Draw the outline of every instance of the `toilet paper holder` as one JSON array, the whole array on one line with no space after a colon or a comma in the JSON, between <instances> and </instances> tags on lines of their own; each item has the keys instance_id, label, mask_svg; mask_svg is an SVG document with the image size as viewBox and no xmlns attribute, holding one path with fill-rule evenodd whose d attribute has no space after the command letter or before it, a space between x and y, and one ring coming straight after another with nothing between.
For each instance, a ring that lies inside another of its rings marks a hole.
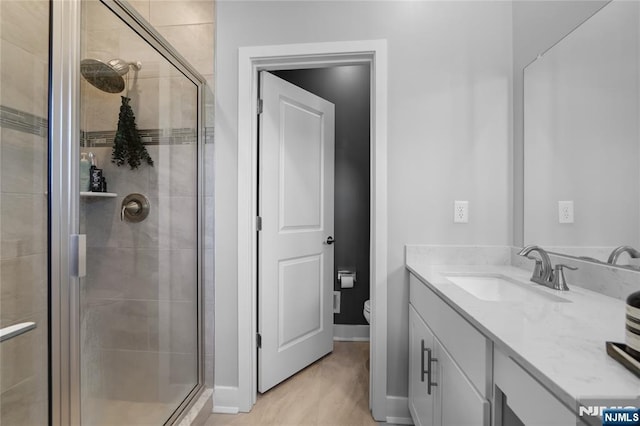
<instances>
[{"instance_id":1,"label":"toilet paper holder","mask_svg":"<svg viewBox=\"0 0 640 426\"><path fill-rule=\"evenodd\" d=\"M349 277L353 278L353 283L357 282L356 281L356 273L355 268L351 269L346 269L338 270L337 277L339 285L340 283L341 285L342 278L345 277Z\"/></svg>"}]
</instances>

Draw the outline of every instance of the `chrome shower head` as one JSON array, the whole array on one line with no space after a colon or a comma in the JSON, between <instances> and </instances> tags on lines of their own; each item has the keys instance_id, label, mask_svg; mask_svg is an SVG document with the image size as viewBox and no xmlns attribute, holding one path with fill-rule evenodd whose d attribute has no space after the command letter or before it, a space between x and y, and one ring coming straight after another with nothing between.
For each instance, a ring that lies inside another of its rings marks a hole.
<instances>
[{"instance_id":1,"label":"chrome shower head","mask_svg":"<svg viewBox=\"0 0 640 426\"><path fill-rule=\"evenodd\" d=\"M81 73L88 82L97 88L105 92L112 93L121 93L125 88L125 82L123 76L127 74L132 66L136 70L141 69L141 63L137 62L133 63L127 62L121 59L113 59L105 63L96 59L85 59L81 61Z\"/></svg>"}]
</instances>

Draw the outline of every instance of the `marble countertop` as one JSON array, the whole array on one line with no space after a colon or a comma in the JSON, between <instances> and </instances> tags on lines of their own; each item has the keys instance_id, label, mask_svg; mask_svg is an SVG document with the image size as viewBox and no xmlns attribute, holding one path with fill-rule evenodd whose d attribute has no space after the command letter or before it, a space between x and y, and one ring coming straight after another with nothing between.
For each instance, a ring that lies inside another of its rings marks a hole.
<instances>
[{"instance_id":1,"label":"marble countertop","mask_svg":"<svg viewBox=\"0 0 640 426\"><path fill-rule=\"evenodd\" d=\"M640 396L640 380L606 354L605 341L624 342L625 305L623 301L571 285L568 292L557 291L529 282L531 272L511 266L483 265L466 266L456 265L430 265L415 259L407 259L407 268L487 337L494 341L495 347L512 358L568 406L577 407L576 403L589 399L620 398L636 398ZM480 300L448 280L444 275L459 273L501 274L530 285L537 291L547 292L566 299L572 303L530 300L519 302L501 302Z\"/></svg>"}]
</instances>

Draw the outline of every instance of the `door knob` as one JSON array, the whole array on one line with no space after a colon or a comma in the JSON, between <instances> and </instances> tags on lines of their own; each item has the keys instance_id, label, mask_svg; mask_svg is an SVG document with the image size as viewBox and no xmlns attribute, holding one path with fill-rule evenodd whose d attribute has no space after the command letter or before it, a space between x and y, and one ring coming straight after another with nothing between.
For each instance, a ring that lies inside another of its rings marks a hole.
<instances>
[{"instance_id":1,"label":"door knob","mask_svg":"<svg viewBox=\"0 0 640 426\"><path fill-rule=\"evenodd\" d=\"M330 245L334 243L335 241L333 237L331 236L329 236L325 242L328 245Z\"/></svg>"}]
</instances>

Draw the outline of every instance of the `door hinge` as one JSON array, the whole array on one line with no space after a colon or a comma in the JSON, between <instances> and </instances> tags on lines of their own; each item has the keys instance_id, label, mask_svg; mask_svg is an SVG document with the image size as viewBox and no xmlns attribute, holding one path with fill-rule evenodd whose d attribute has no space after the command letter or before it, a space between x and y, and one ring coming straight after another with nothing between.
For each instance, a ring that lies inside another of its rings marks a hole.
<instances>
[{"instance_id":1,"label":"door hinge","mask_svg":"<svg viewBox=\"0 0 640 426\"><path fill-rule=\"evenodd\" d=\"M263 101L262 99L258 99L257 106L257 115L262 114L263 110Z\"/></svg>"},{"instance_id":2,"label":"door hinge","mask_svg":"<svg viewBox=\"0 0 640 426\"><path fill-rule=\"evenodd\" d=\"M257 347L260 349L262 347L262 343L261 334L259 333L257 333L256 338L257 343Z\"/></svg>"},{"instance_id":3,"label":"door hinge","mask_svg":"<svg viewBox=\"0 0 640 426\"><path fill-rule=\"evenodd\" d=\"M257 216L256 219L256 229L257 231L261 231L262 229L262 220L261 216Z\"/></svg>"}]
</instances>

